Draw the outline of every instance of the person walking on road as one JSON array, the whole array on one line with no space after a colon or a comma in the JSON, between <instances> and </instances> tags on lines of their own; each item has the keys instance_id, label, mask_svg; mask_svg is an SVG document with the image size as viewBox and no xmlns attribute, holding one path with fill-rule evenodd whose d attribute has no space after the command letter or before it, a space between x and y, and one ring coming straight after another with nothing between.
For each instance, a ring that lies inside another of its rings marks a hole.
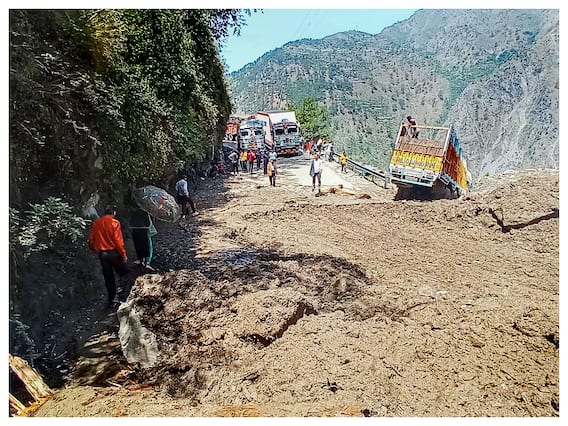
<instances>
[{"instance_id":1,"label":"person walking on road","mask_svg":"<svg viewBox=\"0 0 568 426\"><path fill-rule=\"evenodd\" d=\"M187 175L184 174L180 180L176 184L176 196L177 202L181 205L182 213L182 219L183 219L190 214L189 209L190 207L192 212L192 216L196 216L199 214L196 209L194 202L188 190Z\"/></svg>"},{"instance_id":2,"label":"person walking on road","mask_svg":"<svg viewBox=\"0 0 568 426\"><path fill-rule=\"evenodd\" d=\"M263 161L264 175L268 174L267 173L267 168L269 160L269 155L267 151L265 150L263 153Z\"/></svg>"},{"instance_id":3,"label":"person walking on road","mask_svg":"<svg viewBox=\"0 0 568 426\"><path fill-rule=\"evenodd\" d=\"M117 290L114 272L121 278L127 277L130 271L127 265L127 255L124 243L120 221L115 219L116 211L115 205L106 205L103 216L93 222L88 238L88 242L91 249L98 254L106 287L108 294L109 307L117 308L120 301L117 295Z\"/></svg>"},{"instance_id":4,"label":"person walking on road","mask_svg":"<svg viewBox=\"0 0 568 426\"><path fill-rule=\"evenodd\" d=\"M278 159L277 158L277 154L275 150L272 150L269 155L269 159L274 160Z\"/></svg>"},{"instance_id":5,"label":"person walking on road","mask_svg":"<svg viewBox=\"0 0 568 426\"><path fill-rule=\"evenodd\" d=\"M312 177L312 191L315 191L316 178L318 183L318 193L321 192L321 175L323 164L318 153L316 152L310 166L310 174Z\"/></svg>"},{"instance_id":6,"label":"person walking on road","mask_svg":"<svg viewBox=\"0 0 568 426\"><path fill-rule=\"evenodd\" d=\"M262 155L261 151L257 150L255 153L256 162L257 168L257 170L260 170L261 164Z\"/></svg>"},{"instance_id":7,"label":"person walking on road","mask_svg":"<svg viewBox=\"0 0 568 426\"><path fill-rule=\"evenodd\" d=\"M153 246L151 237L157 233L150 216L147 212L139 208L138 208L131 214L130 225L133 242L136 250L137 260L134 262L151 269L150 264L153 253Z\"/></svg>"},{"instance_id":8,"label":"person walking on road","mask_svg":"<svg viewBox=\"0 0 568 426\"><path fill-rule=\"evenodd\" d=\"M247 150L242 150L240 156L240 162L241 170L244 172L248 171L247 170Z\"/></svg>"},{"instance_id":9,"label":"person walking on road","mask_svg":"<svg viewBox=\"0 0 568 426\"><path fill-rule=\"evenodd\" d=\"M341 173L346 173L347 157L347 155L345 151L343 151L341 157L340 155Z\"/></svg>"},{"instance_id":10,"label":"person walking on road","mask_svg":"<svg viewBox=\"0 0 568 426\"><path fill-rule=\"evenodd\" d=\"M270 186L275 186L275 182L277 171L277 169L276 160L270 160L267 166L267 173L269 178L269 182Z\"/></svg>"},{"instance_id":11,"label":"person walking on road","mask_svg":"<svg viewBox=\"0 0 568 426\"><path fill-rule=\"evenodd\" d=\"M250 174L253 174L254 164L254 162L256 158L255 152L253 150L249 150L247 154L247 160Z\"/></svg>"},{"instance_id":12,"label":"person walking on road","mask_svg":"<svg viewBox=\"0 0 568 426\"><path fill-rule=\"evenodd\" d=\"M232 172L236 177L238 174L238 161L239 157L236 151L232 151L231 154L229 154L228 158L230 159L232 167Z\"/></svg>"}]
</instances>

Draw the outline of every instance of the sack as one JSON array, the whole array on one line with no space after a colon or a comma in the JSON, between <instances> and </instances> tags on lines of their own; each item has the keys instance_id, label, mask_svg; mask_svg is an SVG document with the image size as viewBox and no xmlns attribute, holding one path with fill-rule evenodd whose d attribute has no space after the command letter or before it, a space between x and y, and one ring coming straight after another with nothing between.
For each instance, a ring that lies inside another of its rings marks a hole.
<instances>
[{"instance_id":1,"label":"sack","mask_svg":"<svg viewBox=\"0 0 568 426\"><path fill-rule=\"evenodd\" d=\"M150 221L150 225L148 230L149 234L150 238L158 233L152 221Z\"/></svg>"}]
</instances>

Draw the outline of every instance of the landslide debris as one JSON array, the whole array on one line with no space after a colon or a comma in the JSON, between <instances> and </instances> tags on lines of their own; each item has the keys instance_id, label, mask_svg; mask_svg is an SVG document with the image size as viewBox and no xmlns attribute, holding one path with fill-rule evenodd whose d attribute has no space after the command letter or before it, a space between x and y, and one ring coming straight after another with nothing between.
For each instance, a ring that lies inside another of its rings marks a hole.
<instances>
[{"instance_id":1,"label":"landslide debris","mask_svg":"<svg viewBox=\"0 0 568 426\"><path fill-rule=\"evenodd\" d=\"M179 408L175 415L201 416L558 416L559 404L559 215L545 216L558 211L558 171L525 171L484 178L469 196L454 200L418 201L379 201L329 193L324 199L307 196L292 203L287 188L261 188L242 197L226 198L233 190L244 192L245 182L233 178L223 183L225 204L214 204L215 193L197 194L201 214L198 222L160 226L156 246L156 273L139 276L129 297L141 313L141 323L157 337L159 360L151 369L132 366L125 386L86 404L84 415L111 415L126 397L129 407L120 406L123 415L164 415L164 403L148 404L149 397L158 402L168 394ZM139 399L127 390L133 385L153 385L151 392L139 391ZM57 408L42 407L46 415ZM60 399L57 413L65 413ZM499 212L500 224L490 212Z\"/></svg>"}]
</instances>

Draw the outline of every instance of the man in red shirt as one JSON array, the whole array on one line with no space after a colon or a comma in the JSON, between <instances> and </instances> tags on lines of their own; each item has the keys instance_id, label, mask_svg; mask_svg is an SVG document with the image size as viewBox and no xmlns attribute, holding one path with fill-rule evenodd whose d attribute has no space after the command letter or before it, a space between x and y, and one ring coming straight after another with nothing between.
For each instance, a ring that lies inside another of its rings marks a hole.
<instances>
[{"instance_id":1,"label":"man in red shirt","mask_svg":"<svg viewBox=\"0 0 568 426\"><path fill-rule=\"evenodd\" d=\"M116 208L112 205L105 206L105 215L94 221L88 238L89 244L92 250L98 253L109 298L109 305L112 306L120 302L116 296L117 292L114 271L116 271L120 277L124 277L130 272L126 264L127 257L122 234L120 222L115 219Z\"/></svg>"},{"instance_id":2,"label":"man in red shirt","mask_svg":"<svg viewBox=\"0 0 568 426\"><path fill-rule=\"evenodd\" d=\"M249 167L250 174L253 174L253 167L256 156L255 152L251 149L249 149L247 155L247 159Z\"/></svg>"}]
</instances>

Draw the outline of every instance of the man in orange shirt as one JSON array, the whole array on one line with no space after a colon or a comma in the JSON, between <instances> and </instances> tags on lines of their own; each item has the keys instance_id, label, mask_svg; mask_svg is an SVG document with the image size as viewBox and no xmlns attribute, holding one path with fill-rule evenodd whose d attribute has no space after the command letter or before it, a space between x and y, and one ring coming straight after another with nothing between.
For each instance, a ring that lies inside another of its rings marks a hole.
<instances>
[{"instance_id":1,"label":"man in orange shirt","mask_svg":"<svg viewBox=\"0 0 568 426\"><path fill-rule=\"evenodd\" d=\"M109 298L109 305L112 306L121 302L117 299L116 291L117 293L114 271L116 271L121 278L125 276L130 272L126 264L127 257L122 234L120 222L115 219L116 209L112 204L105 207L105 215L94 221L88 238L89 244L92 250L98 253Z\"/></svg>"}]
</instances>

